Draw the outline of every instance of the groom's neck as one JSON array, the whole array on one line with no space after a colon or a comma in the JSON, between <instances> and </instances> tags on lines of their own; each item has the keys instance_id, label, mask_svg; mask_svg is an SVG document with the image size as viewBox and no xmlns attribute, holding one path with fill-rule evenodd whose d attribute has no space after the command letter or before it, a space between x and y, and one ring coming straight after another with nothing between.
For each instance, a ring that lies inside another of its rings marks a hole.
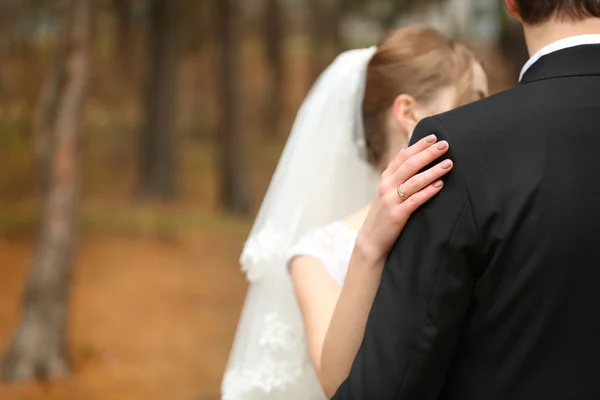
<instances>
[{"instance_id":1,"label":"groom's neck","mask_svg":"<svg viewBox=\"0 0 600 400\"><path fill-rule=\"evenodd\" d=\"M556 19L549 21L539 25L525 25L525 36L530 56L534 54L544 47L556 41L570 37L589 34L600 34L600 18L589 18L584 20L574 21L563 21Z\"/></svg>"}]
</instances>

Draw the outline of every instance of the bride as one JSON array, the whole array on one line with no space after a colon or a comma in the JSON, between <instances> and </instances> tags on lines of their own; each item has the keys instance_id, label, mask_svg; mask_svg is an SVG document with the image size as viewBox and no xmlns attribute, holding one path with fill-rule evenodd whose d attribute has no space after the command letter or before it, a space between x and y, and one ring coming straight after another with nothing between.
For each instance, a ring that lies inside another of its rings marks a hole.
<instances>
[{"instance_id":1,"label":"bride","mask_svg":"<svg viewBox=\"0 0 600 400\"><path fill-rule=\"evenodd\" d=\"M438 142L434 134L407 148L414 128L422 118L443 112L488 95L487 77L475 54L464 44L427 27L411 27L393 31L375 48L348 51L340 55L318 80L299 110L294 126L241 257L241 263L250 285L222 385L222 399L227 400L314 400L332 396L348 374L362 338L368 314L377 290L385 258L412 212L437 194L443 187L442 177L453 168L450 159L432 165L450 149L446 141Z\"/></svg>"}]
</instances>

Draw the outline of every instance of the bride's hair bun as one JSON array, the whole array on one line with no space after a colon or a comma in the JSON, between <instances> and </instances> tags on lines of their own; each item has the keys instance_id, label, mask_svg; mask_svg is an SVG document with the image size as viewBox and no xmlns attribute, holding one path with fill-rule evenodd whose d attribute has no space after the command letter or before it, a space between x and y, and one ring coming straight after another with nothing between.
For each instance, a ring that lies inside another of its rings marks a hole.
<instances>
[{"instance_id":1,"label":"bride's hair bun","mask_svg":"<svg viewBox=\"0 0 600 400\"><path fill-rule=\"evenodd\" d=\"M426 102L432 99L440 88L453 84L458 86L456 106L466 103L472 80L473 67L478 60L474 52L463 42L449 38L433 28L421 26L415 26L394 30L383 39L369 63L367 68L365 93L363 103L363 116L367 159L373 166L379 166L386 151L385 114L398 95L407 93L419 101Z\"/></svg>"}]
</instances>

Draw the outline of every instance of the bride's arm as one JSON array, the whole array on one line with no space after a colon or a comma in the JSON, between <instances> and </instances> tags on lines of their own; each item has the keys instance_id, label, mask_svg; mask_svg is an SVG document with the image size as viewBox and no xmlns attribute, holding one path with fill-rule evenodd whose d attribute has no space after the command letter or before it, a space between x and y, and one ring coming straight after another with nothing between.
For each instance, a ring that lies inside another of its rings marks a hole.
<instances>
[{"instance_id":1,"label":"bride's arm","mask_svg":"<svg viewBox=\"0 0 600 400\"><path fill-rule=\"evenodd\" d=\"M310 358L325 393L328 397L332 396L348 374L363 337L369 311L380 281L383 262L376 260L356 248L353 253L343 289L337 284L320 261L315 258L306 256L295 258L290 265L295 291L302 312Z\"/></svg>"},{"instance_id":2,"label":"bride's arm","mask_svg":"<svg viewBox=\"0 0 600 400\"><path fill-rule=\"evenodd\" d=\"M387 254L412 213L441 190L439 179L451 169L452 164L445 161L419 174L420 170L448 151L447 142L442 142L435 146L429 137L400 153L383 174L377 195L357 239L343 288L340 288L318 260L308 257L299 257L292 261L291 268L295 289L303 315L310 355L326 395L331 396L347 376L362 340L369 312L379 285L383 265ZM401 201L396 189L403 183L403 192L412 196L407 201Z\"/></svg>"},{"instance_id":3,"label":"bride's arm","mask_svg":"<svg viewBox=\"0 0 600 400\"><path fill-rule=\"evenodd\" d=\"M324 342L340 293L342 289L318 259L307 256L301 256L293 259L290 265L290 271L294 285L294 289L299 303L303 319L310 359L323 386L324 382L321 378L321 364Z\"/></svg>"}]
</instances>

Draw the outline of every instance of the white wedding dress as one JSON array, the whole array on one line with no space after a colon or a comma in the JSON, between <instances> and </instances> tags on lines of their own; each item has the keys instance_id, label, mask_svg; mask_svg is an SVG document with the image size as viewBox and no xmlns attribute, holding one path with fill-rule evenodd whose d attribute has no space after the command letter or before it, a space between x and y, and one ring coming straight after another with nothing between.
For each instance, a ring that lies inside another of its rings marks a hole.
<instances>
[{"instance_id":1,"label":"white wedding dress","mask_svg":"<svg viewBox=\"0 0 600 400\"><path fill-rule=\"evenodd\" d=\"M262 351L270 356L262 356L260 363L245 370L231 370L226 373L223 384L223 400L263 400L267 399L306 400L325 400L324 396L308 355L304 331L300 320L289 319L290 315L283 315L275 309L264 317L260 338ZM319 260L337 283L342 287L358 233L344 222L334 222L325 226L311 230L289 249L288 260L298 256L309 256ZM246 246L256 246L255 251L260 251L260 244L249 242Z\"/></svg>"}]
</instances>

